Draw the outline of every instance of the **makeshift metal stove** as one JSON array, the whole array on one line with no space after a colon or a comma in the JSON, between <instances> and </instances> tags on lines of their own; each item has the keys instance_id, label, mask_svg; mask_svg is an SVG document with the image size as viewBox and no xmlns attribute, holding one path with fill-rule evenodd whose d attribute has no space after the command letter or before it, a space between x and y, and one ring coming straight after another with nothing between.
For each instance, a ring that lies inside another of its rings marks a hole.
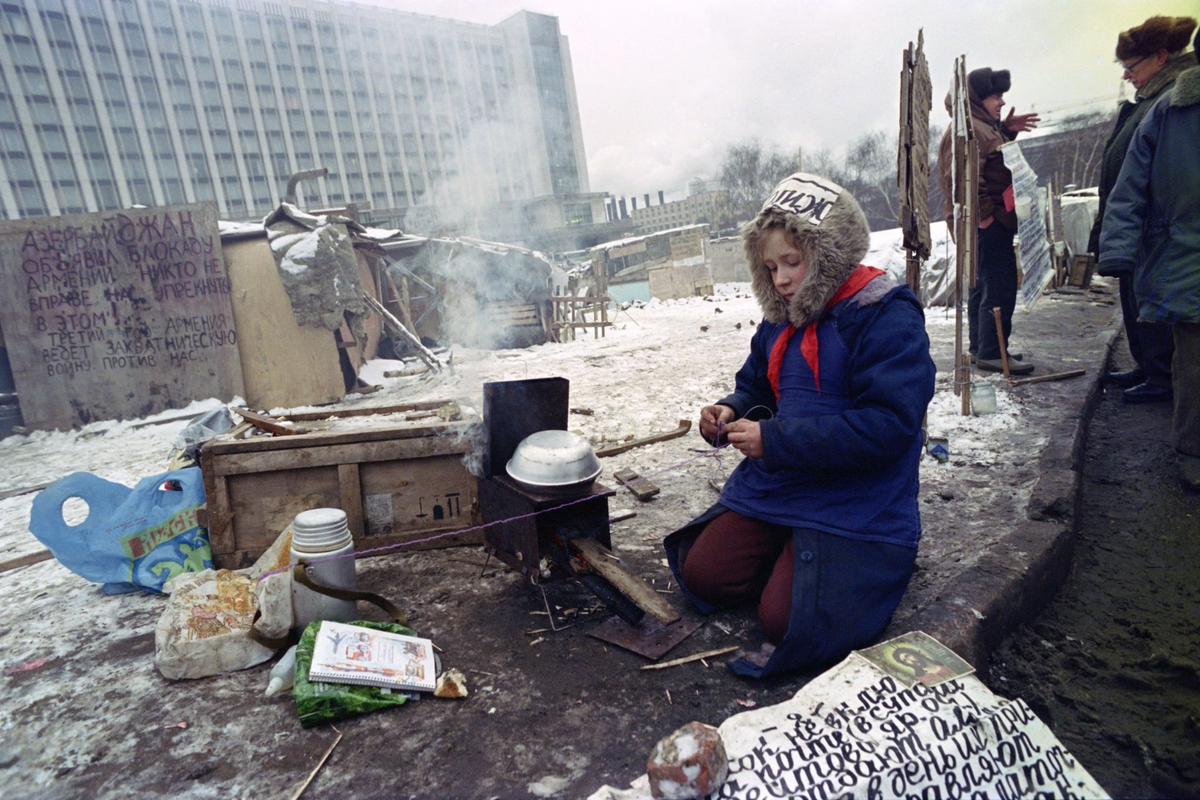
<instances>
[{"instance_id":1,"label":"makeshift metal stove","mask_svg":"<svg viewBox=\"0 0 1200 800\"><path fill-rule=\"evenodd\" d=\"M488 383L484 385L484 475L478 481L479 510L485 523L504 522L485 528L485 550L526 577L534 585L541 586L568 577L578 580L624 622L607 621L611 634L599 638L655 658L697 629L699 621L685 620L646 582L628 570L611 549L608 500L615 492L593 480L601 469L588 445L584 455L566 432L569 410L569 382L562 378L539 379ZM573 464L579 461L576 471L558 479L551 473L537 473L546 453ZM594 471L582 463L589 457L595 464Z\"/></svg>"}]
</instances>

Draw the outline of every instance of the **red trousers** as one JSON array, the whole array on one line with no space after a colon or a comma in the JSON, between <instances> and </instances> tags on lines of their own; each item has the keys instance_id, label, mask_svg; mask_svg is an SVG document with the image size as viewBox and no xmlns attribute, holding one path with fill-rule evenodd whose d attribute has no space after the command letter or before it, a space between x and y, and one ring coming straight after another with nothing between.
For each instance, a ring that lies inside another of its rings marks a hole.
<instances>
[{"instance_id":1,"label":"red trousers","mask_svg":"<svg viewBox=\"0 0 1200 800\"><path fill-rule=\"evenodd\" d=\"M758 615L767 639L777 645L786 634L791 614L794 559L792 535L789 527L752 519L727 510L707 525L688 552L683 565L683 579L688 589L698 597L714 604L729 605L758 599Z\"/></svg>"}]
</instances>

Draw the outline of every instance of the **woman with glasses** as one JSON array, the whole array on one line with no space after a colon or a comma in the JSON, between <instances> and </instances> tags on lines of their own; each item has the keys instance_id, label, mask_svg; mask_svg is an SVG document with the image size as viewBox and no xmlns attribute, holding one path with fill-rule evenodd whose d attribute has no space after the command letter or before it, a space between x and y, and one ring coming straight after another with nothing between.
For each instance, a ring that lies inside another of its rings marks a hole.
<instances>
[{"instance_id":1,"label":"woman with glasses","mask_svg":"<svg viewBox=\"0 0 1200 800\"><path fill-rule=\"evenodd\" d=\"M1124 76L1135 88L1135 100L1122 103L1114 130L1105 146L1099 188L1099 209L1089 242L1089 251L1098 257L1102 223L1109 195L1118 177L1134 132L1155 99L1169 91L1179 74L1196 63L1186 46L1197 23L1193 18L1156 16L1136 27L1119 34L1116 55ZM1118 277L1123 320L1131 353L1136 364L1132 371L1108 373L1108 382L1126 388L1121 397L1133 404L1172 400L1171 362L1174 351L1172 330L1170 324L1138 322L1138 305L1133 286L1133 271L1100 264L1098 274Z\"/></svg>"}]
</instances>

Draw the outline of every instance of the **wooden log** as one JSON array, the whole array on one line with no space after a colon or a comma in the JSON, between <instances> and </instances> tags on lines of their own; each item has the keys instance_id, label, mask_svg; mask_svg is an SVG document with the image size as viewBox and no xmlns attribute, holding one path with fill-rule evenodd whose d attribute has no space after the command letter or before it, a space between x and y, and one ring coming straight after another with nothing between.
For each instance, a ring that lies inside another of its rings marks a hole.
<instances>
[{"instance_id":1,"label":"wooden log","mask_svg":"<svg viewBox=\"0 0 1200 800\"><path fill-rule=\"evenodd\" d=\"M665 625L668 625L680 619L680 614L664 600L642 579L627 570L619 560L614 560L612 553L593 539L589 538L577 538L568 540L569 547L580 555L586 563L607 580L624 596Z\"/></svg>"},{"instance_id":2,"label":"wooden log","mask_svg":"<svg viewBox=\"0 0 1200 800\"><path fill-rule=\"evenodd\" d=\"M596 452L597 457L607 457L620 454L635 448L680 437L687 433L691 427L691 422L687 420L680 420L678 427L674 430L650 436L620 445L602 449Z\"/></svg>"}]
</instances>

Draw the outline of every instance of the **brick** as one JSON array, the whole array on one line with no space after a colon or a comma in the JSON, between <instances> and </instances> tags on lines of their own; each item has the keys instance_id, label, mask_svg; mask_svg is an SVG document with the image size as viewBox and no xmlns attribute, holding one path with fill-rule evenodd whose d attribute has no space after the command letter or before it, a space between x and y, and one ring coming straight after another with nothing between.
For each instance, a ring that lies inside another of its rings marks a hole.
<instances>
[{"instance_id":1,"label":"brick","mask_svg":"<svg viewBox=\"0 0 1200 800\"><path fill-rule=\"evenodd\" d=\"M652 795L663 800L688 800L705 796L718 790L726 780L728 760L723 741L717 729L703 723L692 721L657 743L647 763L647 771Z\"/></svg>"}]
</instances>

